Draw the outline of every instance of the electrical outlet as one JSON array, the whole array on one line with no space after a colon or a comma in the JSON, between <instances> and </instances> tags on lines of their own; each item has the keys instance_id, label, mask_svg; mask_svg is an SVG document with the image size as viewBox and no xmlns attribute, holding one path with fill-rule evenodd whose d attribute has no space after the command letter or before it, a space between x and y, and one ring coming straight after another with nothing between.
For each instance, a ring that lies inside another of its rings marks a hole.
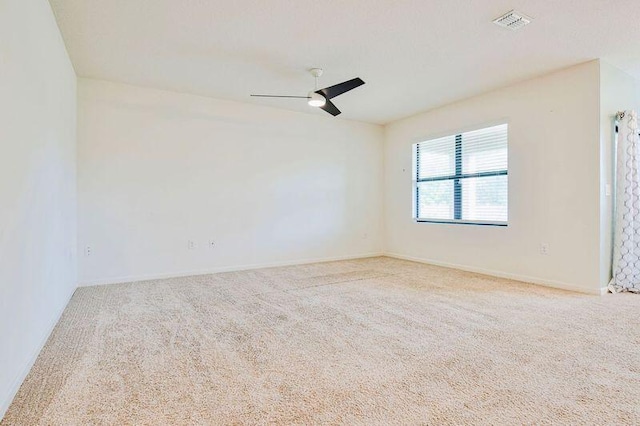
<instances>
[{"instance_id":1,"label":"electrical outlet","mask_svg":"<svg viewBox=\"0 0 640 426\"><path fill-rule=\"evenodd\" d=\"M187 246L188 250L195 250L197 248L197 244L193 240L189 240Z\"/></svg>"},{"instance_id":2,"label":"electrical outlet","mask_svg":"<svg viewBox=\"0 0 640 426\"><path fill-rule=\"evenodd\" d=\"M92 254L92 247L87 245L85 248L84 252L86 257L90 257Z\"/></svg>"},{"instance_id":3,"label":"electrical outlet","mask_svg":"<svg viewBox=\"0 0 640 426\"><path fill-rule=\"evenodd\" d=\"M549 253L549 244L547 243L541 243L540 246L540 254L544 255L548 255Z\"/></svg>"},{"instance_id":4,"label":"electrical outlet","mask_svg":"<svg viewBox=\"0 0 640 426\"><path fill-rule=\"evenodd\" d=\"M216 245L215 240L209 240L208 245L209 249L214 249Z\"/></svg>"}]
</instances>

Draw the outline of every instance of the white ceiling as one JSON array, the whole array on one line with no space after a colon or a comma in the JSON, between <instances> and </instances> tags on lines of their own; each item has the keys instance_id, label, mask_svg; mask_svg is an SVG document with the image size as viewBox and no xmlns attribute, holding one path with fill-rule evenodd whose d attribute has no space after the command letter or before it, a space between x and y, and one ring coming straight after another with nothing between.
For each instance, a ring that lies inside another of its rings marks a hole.
<instances>
[{"instance_id":1,"label":"white ceiling","mask_svg":"<svg viewBox=\"0 0 640 426\"><path fill-rule=\"evenodd\" d=\"M274 106L317 114L327 114L310 107L302 100L249 98L250 93L304 94L313 87L313 80L305 70L316 65L326 69L319 86L324 87L358 76L368 84L335 99L335 104L344 112L340 117L376 123L384 123L560 68L602 57L640 77L640 5L634 0L322 0L50 0L77 73L82 76ZM516 32L496 26L490 21L513 8L535 18L531 24Z\"/></svg>"}]
</instances>

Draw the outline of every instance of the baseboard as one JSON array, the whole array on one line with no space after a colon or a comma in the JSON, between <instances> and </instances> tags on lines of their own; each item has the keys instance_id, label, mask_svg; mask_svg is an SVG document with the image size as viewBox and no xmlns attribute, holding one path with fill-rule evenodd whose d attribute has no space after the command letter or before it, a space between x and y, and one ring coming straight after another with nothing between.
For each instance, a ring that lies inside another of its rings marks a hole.
<instances>
[{"instance_id":1,"label":"baseboard","mask_svg":"<svg viewBox=\"0 0 640 426\"><path fill-rule=\"evenodd\" d=\"M47 328L41 337L39 343L27 359L27 362L16 378L11 386L7 395L3 397L0 403L0 421L2 420L24 380L33 366L37 358L47 341L53 330L59 321L62 315L75 291L75 287L67 297L65 302L60 310L54 314Z\"/></svg>"},{"instance_id":2,"label":"baseboard","mask_svg":"<svg viewBox=\"0 0 640 426\"><path fill-rule=\"evenodd\" d=\"M383 252L375 252L362 254L346 256L318 258L286 261L270 262L257 264L237 265L225 267L220 267L196 270L151 274L145 274L115 277L84 281L79 283L80 287L143 281L191 276L202 275L224 272L230 272L274 267L289 266L316 263L367 258L384 256Z\"/></svg>"},{"instance_id":3,"label":"baseboard","mask_svg":"<svg viewBox=\"0 0 640 426\"><path fill-rule=\"evenodd\" d=\"M565 290L594 295L600 295L605 293L607 288L601 289L588 289L572 284L559 281L517 274L494 270L444 262L430 259L426 259L394 253L385 253L384 256L411 261L461 270L508 279Z\"/></svg>"}]
</instances>

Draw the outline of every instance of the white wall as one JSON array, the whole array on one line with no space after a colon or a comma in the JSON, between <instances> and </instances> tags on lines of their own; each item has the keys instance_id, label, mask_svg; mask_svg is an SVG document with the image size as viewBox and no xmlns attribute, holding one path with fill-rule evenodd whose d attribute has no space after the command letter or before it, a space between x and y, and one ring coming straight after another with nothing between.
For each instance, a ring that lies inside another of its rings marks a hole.
<instances>
[{"instance_id":1,"label":"white wall","mask_svg":"<svg viewBox=\"0 0 640 426\"><path fill-rule=\"evenodd\" d=\"M386 127L385 158L385 251L389 254L560 287L590 292L599 292L599 229L599 160L599 63L594 61L456 103L393 123ZM509 122L509 227L415 223L412 219L411 143L502 120ZM549 255L540 254L540 246L543 242L549 244Z\"/></svg>"},{"instance_id":2,"label":"white wall","mask_svg":"<svg viewBox=\"0 0 640 426\"><path fill-rule=\"evenodd\" d=\"M79 246L82 250L79 264L80 284L92 284L268 265L377 254L382 251L382 128L378 126L251 105L100 81L80 79L78 105L78 158ZM189 239L198 244L195 250L188 250ZM215 249L208 248L209 239L215 240ZM91 256L84 254L86 245L91 247Z\"/></svg>"},{"instance_id":3,"label":"white wall","mask_svg":"<svg viewBox=\"0 0 640 426\"><path fill-rule=\"evenodd\" d=\"M44 0L0 0L0 419L4 413L76 286L76 143L76 78L48 2Z\"/></svg>"},{"instance_id":4,"label":"white wall","mask_svg":"<svg viewBox=\"0 0 640 426\"><path fill-rule=\"evenodd\" d=\"M600 270L600 285L605 288L611 277L612 249L612 226L613 198L606 190L608 184L613 192L614 148L615 129L614 118L615 114L619 111L635 109L638 101L637 91L640 85L633 77L604 61L600 61L600 119L601 155L600 230L601 247Z\"/></svg>"}]
</instances>

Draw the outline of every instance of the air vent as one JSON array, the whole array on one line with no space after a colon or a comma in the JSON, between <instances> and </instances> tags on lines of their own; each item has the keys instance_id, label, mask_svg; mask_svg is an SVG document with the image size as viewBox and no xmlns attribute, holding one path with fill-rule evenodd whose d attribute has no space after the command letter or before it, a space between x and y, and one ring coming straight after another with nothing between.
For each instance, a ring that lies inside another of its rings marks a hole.
<instances>
[{"instance_id":1,"label":"air vent","mask_svg":"<svg viewBox=\"0 0 640 426\"><path fill-rule=\"evenodd\" d=\"M530 23L532 19L530 17L513 10L501 16L493 21L496 25L514 30L519 29Z\"/></svg>"}]
</instances>

